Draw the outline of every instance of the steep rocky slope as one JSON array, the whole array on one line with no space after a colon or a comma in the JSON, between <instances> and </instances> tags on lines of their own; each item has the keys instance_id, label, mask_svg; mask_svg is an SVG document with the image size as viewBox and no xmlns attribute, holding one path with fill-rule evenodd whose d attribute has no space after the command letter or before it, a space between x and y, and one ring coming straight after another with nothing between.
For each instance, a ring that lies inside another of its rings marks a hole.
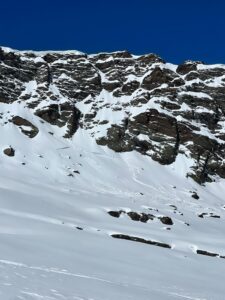
<instances>
[{"instance_id":1,"label":"steep rocky slope","mask_svg":"<svg viewBox=\"0 0 225 300\"><path fill-rule=\"evenodd\" d=\"M0 300L113 300L117 299L166 300L186 299L201 300L224 300L225 245L224 232L225 223L224 146L224 113L225 65L208 66L198 62L188 62L179 66L166 63L156 55L134 56L126 52L105 53L89 56L76 51L58 52L23 52L1 47L0 54L0 273Z\"/></svg>"},{"instance_id":2,"label":"steep rocky slope","mask_svg":"<svg viewBox=\"0 0 225 300\"><path fill-rule=\"evenodd\" d=\"M180 153L189 159L191 165L186 175L191 177L199 183L215 180L220 177L225 178L225 65L206 65L201 62L188 61L178 66L165 62L159 57L153 54L134 56L127 52L102 53L94 55L87 55L76 51L58 52L45 52L17 51L2 47L0 51L0 102L7 104L13 103L29 109L30 119L32 114L38 116L40 120L61 128L61 135L65 138L71 138L76 132L78 127L85 129L92 138L100 145L104 145L117 152L136 151L148 156L162 164L172 164ZM1 125L8 127L11 123L19 128L32 139L38 134L38 128L27 120L22 120L20 115L14 115L9 111L1 114Z\"/></svg>"}]
</instances>

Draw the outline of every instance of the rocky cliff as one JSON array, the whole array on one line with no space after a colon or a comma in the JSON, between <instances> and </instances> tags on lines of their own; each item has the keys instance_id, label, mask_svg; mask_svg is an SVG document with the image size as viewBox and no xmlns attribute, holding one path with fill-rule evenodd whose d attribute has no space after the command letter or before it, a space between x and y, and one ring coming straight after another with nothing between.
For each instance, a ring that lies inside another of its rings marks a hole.
<instances>
[{"instance_id":1,"label":"rocky cliff","mask_svg":"<svg viewBox=\"0 0 225 300\"><path fill-rule=\"evenodd\" d=\"M75 51L56 52L52 51L44 52L18 51L2 47L0 51L0 103L9 104L15 103L16 105L28 108L30 113L38 116L41 122L46 122L61 129L62 138L72 138L79 127L84 128L99 145L106 146L117 152L136 151L148 156L162 164L171 164L179 157L181 164L189 162L189 170L187 176L202 184L207 181L213 181L220 177L225 178L225 65L206 65L201 62L188 61L178 66L164 61L159 57L153 54L135 56L127 52L102 53L94 55L88 55ZM39 132L38 127L19 115L19 108L16 114L10 110L0 114L0 126L14 126L29 138L35 139Z\"/></svg>"}]
</instances>

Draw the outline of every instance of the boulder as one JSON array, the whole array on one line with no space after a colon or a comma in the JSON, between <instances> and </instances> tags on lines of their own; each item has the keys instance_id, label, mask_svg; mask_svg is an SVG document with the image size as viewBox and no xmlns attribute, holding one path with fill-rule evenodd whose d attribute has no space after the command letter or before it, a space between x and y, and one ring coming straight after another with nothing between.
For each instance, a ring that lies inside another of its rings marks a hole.
<instances>
[{"instance_id":1,"label":"boulder","mask_svg":"<svg viewBox=\"0 0 225 300\"><path fill-rule=\"evenodd\" d=\"M3 150L4 154L10 157L13 157L15 155L15 151L12 147L8 147L10 148L7 148Z\"/></svg>"}]
</instances>

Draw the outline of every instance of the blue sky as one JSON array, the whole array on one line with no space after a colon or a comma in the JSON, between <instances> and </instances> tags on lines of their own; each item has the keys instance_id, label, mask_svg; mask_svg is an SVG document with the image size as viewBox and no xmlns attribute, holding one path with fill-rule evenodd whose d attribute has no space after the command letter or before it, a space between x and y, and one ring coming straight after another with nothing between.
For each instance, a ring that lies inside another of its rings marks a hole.
<instances>
[{"instance_id":1,"label":"blue sky","mask_svg":"<svg viewBox=\"0 0 225 300\"><path fill-rule=\"evenodd\" d=\"M207 63L225 63L225 0L219 0L178 0L76 0L28 0L1 1L0 36L0 45L20 49L46 50L51 49L57 50L74 49L89 53L120 50L127 50L135 54L156 53L168 61L178 63L188 59L201 60Z\"/></svg>"}]
</instances>

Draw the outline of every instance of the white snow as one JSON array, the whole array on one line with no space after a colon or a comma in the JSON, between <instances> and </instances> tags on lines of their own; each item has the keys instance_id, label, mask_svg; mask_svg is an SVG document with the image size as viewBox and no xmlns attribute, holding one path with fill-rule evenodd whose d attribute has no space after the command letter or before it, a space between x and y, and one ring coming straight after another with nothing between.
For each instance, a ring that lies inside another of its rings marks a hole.
<instances>
[{"instance_id":1,"label":"white snow","mask_svg":"<svg viewBox=\"0 0 225 300\"><path fill-rule=\"evenodd\" d=\"M197 64L197 70L204 70L211 69L220 68L225 69L225 65L223 64L213 64L209 65L201 64Z\"/></svg>"},{"instance_id":2,"label":"white snow","mask_svg":"<svg viewBox=\"0 0 225 300\"><path fill-rule=\"evenodd\" d=\"M45 55L50 53L55 54L53 53L72 54L78 55L85 54L81 52L76 50L52 50L40 51L26 50L22 50L24 51L14 49L7 47L0 47L2 48L4 52L9 52L7 53L13 52L18 53L16 52L23 53L32 53L36 55L37 56L45 56Z\"/></svg>"},{"instance_id":3,"label":"white snow","mask_svg":"<svg viewBox=\"0 0 225 300\"><path fill-rule=\"evenodd\" d=\"M178 94L183 95L189 95L194 97L203 98L203 99L206 98L212 100L211 96L208 95L208 94L201 92L184 91L182 91Z\"/></svg>"},{"instance_id":4,"label":"white snow","mask_svg":"<svg viewBox=\"0 0 225 300\"><path fill-rule=\"evenodd\" d=\"M9 144L16 149L16 156L11 158L1 155L0 192L0 238L1 242L0 255L0 288L1 298L5 300L18 299L84 299L147 299L193 299L222 300L225 292L222 274L225 269L225 261L221 259L197 255L194 249L201 249L225 255L225 246L223 230L225 223L225 212L222 208L224 204L224 181L208 184L204 187L199 186L190 179L186 179L185 175L190 166L190 161L181 154L173 165L165 167L135 152L120 154L115 153L104 147L98 146L85 130L79 129L72 141L48 134L49 128L53 131L58 130L49 125L40 123L38 118L34 116L29 120L40 129L40 133L32 140L13 128L11 124L1 127L1 150ZM157 218L147 223L135 222L126 216L115 218L108 215L107 211L121 209L127 211L148 212L158 216L171 216L174 222L169 232ZM114 239L109 236L113 233L122 233L171 244L172 249L166 249L125 240ZM28 117L28 111L17 104L10 107L5 105L10 111L16 110L23 117ZM203 212L213 212L220 215L221 219L207 218L201 219L196 215ZM190 191L197 191L200 197L198 201L192 198ZM171 205L177 205L175 212ZM78 170L80 175L71 171ZM71 172L75 177L68 177ZM84 228L79 231L76 227Z\"/></svg>"}]
</instances>

